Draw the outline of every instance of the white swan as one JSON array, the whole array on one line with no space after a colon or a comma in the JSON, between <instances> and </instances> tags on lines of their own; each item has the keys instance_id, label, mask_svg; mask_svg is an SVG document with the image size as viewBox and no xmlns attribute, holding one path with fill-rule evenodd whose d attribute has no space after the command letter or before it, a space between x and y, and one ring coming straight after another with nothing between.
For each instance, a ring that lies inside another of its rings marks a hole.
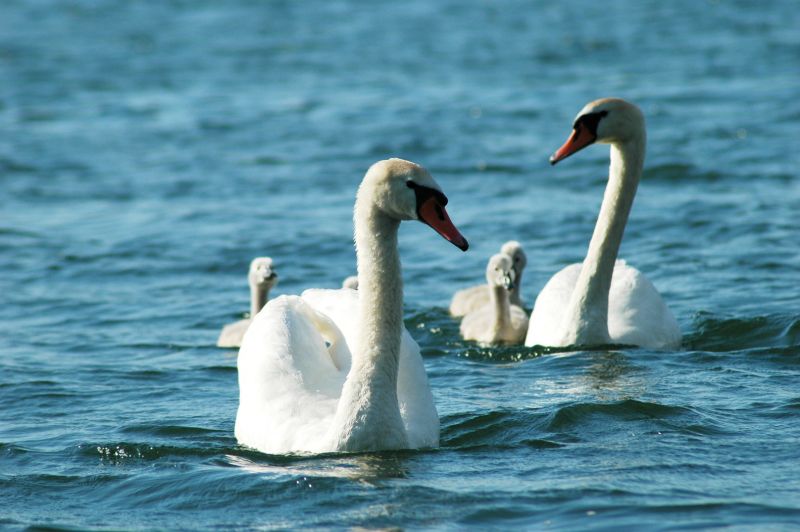
<instances>
[{"instance_id":1,"label":"white swan","mask_svg":"<svg viewBox=\"0 0 800 532\"><path fill-rule=\"evenodd\" d=\"M463 319L460 326L460 333L465 340L471 340L486 344L496 344L500 343L519 344L524 340L528 325L528 316L519 306L510 304L510 291L514 288L515 274L511 257L503 253L491 256L486 267L487 290L491 300L484 306L467 314Z\"/></svg>"},{"instance_id":2,"label":"white swan","mask_svg":"<svg viewBox=\"0 0 800 532\"><path fill-rule=\"evenodd\" d=\"M273 263L271 257L257 257L252 260L248 272L248 280L250 288L250 317L224 326L217 341L217 346L225 348L238 348L241 344L242 339L254 316L260 311L267 301L269 292L278 282L278 277L273 267Z\"/></svg>"},{"instance_id":3,"label":"white swan","mask_svg":"<svg viewBox=\"0 0 800 532\"><path fill-rule=\"evenodd\" d=\"M486 284L482 284L457 291L452 298L449 310L452 317L461 317L486 306L490 303L490 290ZM522 275L527 262L527 258L519 242L514 240L504 243L499 252L506 254L512 259L515 276L514 288L510 291L510 303L520 307L524 307L520 294Z\"/></svg>"},{"instance_id":4,"label":"white swan","mask_svg":"<svg viewBox=\"0 0 800 532\"><path fill-rule=\"evenodd\" d=\"M435 181L423 167L407 161L392 159L375 163L366 174L357 193L354 218L359 290L308 290L301 296L283 296L270 301L258 314L246 334L238 358L240 398L235 427L237 441L266 453L311 453L341 451L352 452L438 446L439 423L419 349L403 326L402 277L396 237L401 220L421 220L464 251L469 245L453 225L444 208L448 201Z\"/></svg>"},{"instance_id":5,"label":"white swan","mask_svg":"<svg viewBox=\"0 0 800 532\"><path fill-rule=\"evenodd\" d=\"M644 161L646 138L644 117L638 107L621 99L607 98L588 103L575 118L572 135L551 158L552 165L594 142L611 144L609 180L585 261L564 268L550 279L537 298L531 317L525 345L565 346L606 344L613 343L665 349L679 347L681 335L677 322L650 281L639 271L620 260L616 260L623 233L641 175Z\"/></svg>"}]
</instances>

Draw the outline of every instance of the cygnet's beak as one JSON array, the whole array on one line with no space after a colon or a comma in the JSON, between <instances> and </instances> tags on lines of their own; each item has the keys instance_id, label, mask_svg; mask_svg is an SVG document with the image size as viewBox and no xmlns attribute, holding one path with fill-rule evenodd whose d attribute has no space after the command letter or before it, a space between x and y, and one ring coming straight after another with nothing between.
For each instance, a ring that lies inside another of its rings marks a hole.
<instances>
[{"instance_id":1,"label":"cygnet's beak","mask_svg":"<svg viewBox=\"0 0 800 532\"><path fill-rule=\"evenodd\" d=\"M260 273L260 282L263 283L269 281L273 281L277 280L278 276L277 273L271 270L266 270L266 271Z\"/></svg>"},{"instance_id":2,"label":"cygnet's beak","mask_svg":"<svg viewBox=\"0 0 800 532\"><path fill-rule=\"evenodd\" d=\"M579 123L575 127L567 140L550 158L550 164L553 165L591 144L595 142L596 138L594 134L586 127Z\"/></svg>"},{"instance_id":3,"label":"cygnet's beak","mask_svg":"<svg viewBox=\"0 0 800 532\"><path fill-rule=\"evenodd\" d=\"M418 204L417 212L420 220L427 224L448 241L463 251L467 250L469 246L468 242L454 225L451 221L442 201L439 200L437 195L430 195Z\"/></svg>"},{"instance_id":4,"label":"cygnet's beak","mask_svg":"<svg viewBox=\"0 0 800 532\"><path fill-rule=\"evenodd\" d=\"M515 285L514 284L514 280L513 269L512 271L506 272L503 276L503 285L505 289L509 291L513 289Z\"/></svg>"}]
</instances>

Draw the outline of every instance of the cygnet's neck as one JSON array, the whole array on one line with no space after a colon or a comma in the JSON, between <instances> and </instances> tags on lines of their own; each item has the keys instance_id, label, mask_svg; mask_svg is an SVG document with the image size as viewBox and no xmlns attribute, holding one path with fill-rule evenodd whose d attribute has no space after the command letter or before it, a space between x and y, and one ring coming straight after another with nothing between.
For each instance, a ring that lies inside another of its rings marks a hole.
<instances>
[{"instance_id":1,"label":"cygnet's neck","mask_svg":"<svg viewBox=\"0 0 800 532\"><path fill-rule=\"evenodd\" d=\"M251 281L250 286L250 292L251 296L250 301L251 302L250 309L250 319L254 318L267 302L270 288L268 284L259 284Z\"/></svg>"},{"instance_id":2,"label":"cygnet's neck","mask_svg":"<svg viewBox=\"0 0 800 532\"><path fill-rule=\"evenodd\" d=\"M642 172L645 150L645 138L643 133L627 142L611 144L609 177L603 200L585 260L565 314L563 335L564 345L582 345L610 343L610 336L608 330L608 301L612 277L624 231Z\"/></svg>"},{"instance_id":3,"label":"cygnet's neck","mask_svg":"<svg viewBox=\"0 0 800 532\"><path fill-rule=\"evenodd\" d=\"M402 278L397 242L399 220L390 217L373 204L368 190L359 190L354 216L359 289L359 325L358 336L352 352L352 365L343 388L333 425L334 444L338 451L354 451L374 449L401 448L407 446L407 437L401 417L397 395L397 379L402 327Z\"/></svg>"},{"instance_id":4,"label":"cygnet's neck","mask_svg":"<svg viewBox=\"0 0 800 532\"><path fill-rule=\"evenodd\" d=\"M509 291L502 286L496 286L490 285L489 287L491 304L494 310L494 315L493 332L497 335L501 335L511 325L510 302L510 296Z\"/></svg>"},{"instance_id":5,"label":"cygnet's neck","mask_svg":"<svg viewBox=\"0 0 800 532\"><path fill-rule=\"evenodd\" d=\"M523 273L522 271L515 271L515 279L514 286L510 292L510 303L521 307L522 305L521 297L520 293Z\"/></svg>"}]
</instances>

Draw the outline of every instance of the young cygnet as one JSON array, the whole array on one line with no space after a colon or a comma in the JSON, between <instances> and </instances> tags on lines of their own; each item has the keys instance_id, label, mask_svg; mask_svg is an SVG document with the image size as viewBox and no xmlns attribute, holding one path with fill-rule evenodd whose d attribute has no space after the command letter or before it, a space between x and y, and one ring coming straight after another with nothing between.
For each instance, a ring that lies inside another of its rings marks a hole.
<instances>
[{"instance_id":1,"label":"young cygnet","mask_svg":"<svg viewBox=\"0 0 800 532\"><path fill-rule=\"evenodd\" d=\"M257 257L251 261L248 275L251 297L250 313L249 317L227 325L222 330L217 342L217 347L236 348L240 347L243 336L255 316L267 302L269 290L277 284L278 277L272 265L272 259L268 257Z\"/></svg>"},{"instance_id":2,"label":"young cygnet","mask_svg":"<svg viewBox=\"0 0 800 532\"><path fill-rule=\"evenodd\" d=\"M453 317L461 317L471 312L487 305L490 301L489 289L485 283L458 291L453 297L450 307L450 312ZM519 241L507 241L500 250L511 258L515 275L514 287L510 294L510 300L511 304L523 307L520 295L522 273L528 261Z\"/></svg>"},{"instance_id":3,"label":"young cygnet","mask_svg":"<svg viewBox=\"0 0 800 532\"><path fill-rule=\"evenodd\" d=\"M487 290L489 297L489 302L482 307L467 314L461 323L460 332L463 338L467 340L473 340L483 344L494 344L501 343L516 344L524 341L527 330L527 315L523 309L510 303L510 293L514 286L515 274L511 257L501 252L491 257L486 268Z\"/></svg>"}]
</instances>

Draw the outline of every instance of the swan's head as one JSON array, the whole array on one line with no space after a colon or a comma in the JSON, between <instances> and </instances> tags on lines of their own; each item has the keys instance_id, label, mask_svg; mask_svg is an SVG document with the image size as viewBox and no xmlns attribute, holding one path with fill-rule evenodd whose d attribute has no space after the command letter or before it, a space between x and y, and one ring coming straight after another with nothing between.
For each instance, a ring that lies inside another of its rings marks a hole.
<instances>
[{"instance_id":1,"label":"swan's head","mask_svg":"<svg viewBox=\"0 0 800 532\"><path fill-rule=\"evenodd\" d=\"M269 257L257 257L252 260L249 269L248 278L251 285L260 288L268 289L273 287L277 284L278 276L276 272L273 268L273 260Z\"/></svg>"},{"instance_id":2,"label":"swan's head","mask_svg":"<svg viewBox=\"0 0 800 532\"><path fill-rule=\"evenodd\" d=\"M352 275L345 278L342 284L342 288L347 288L357 290L359 285L358 281L358 277L356 275Z\"/></svg>"},{"instance_id":3,"label":"swan's head","mask_svg":"<svg viewBox=\"0 0 800 532\"><path fill-rule=\"evenodd\" d=\"M527 258L522 248L521 244L517 241L512 240L505 243L501 248L501 252L509 256L512 261L512 267L517 278L519 278L527 263Z\"/></svg>"},{"instance_id":4,"label":"swan's head","mask_svg":"<svg viewBox=\"0 0 800 532\"><path fill-rule=\"evenodd\" d=\"M438 184L424 167L409 161L394 158L377 162L368 170L357 195L357 202L370 201L381 211L390 217L399 220L418 220L428 225L447 240L464 251L468 250L468 243L451 221L445 209L448 201Z\"/></svg>"},{"instance_id":5,"label":"swan's head","mask_svg":"<svg viewBox=\"0 0 800 532\"><path fill-rule=\"evenodd\" d=\"M514 288L515 276L511 257L504 253L494 254L489 260L486 269L486 278L489 285L493 287L502 287L509 291Z\"/></svg>"},{"instance_id":6,"label":"swan's head","mask_svg":"<svg viewBox=\"0 0 800 532\"><path fill-rule=\"evenodd\" d=\"M619 98L603 98L589 103L578 113L573 125L573 132L565 143L551 156L550 161L553 165L569 156L594 143L618 144L623 143L635 138L643 138L645 129L644 117L641 111L636 105Z\"/></svg>"}]
</instances>

